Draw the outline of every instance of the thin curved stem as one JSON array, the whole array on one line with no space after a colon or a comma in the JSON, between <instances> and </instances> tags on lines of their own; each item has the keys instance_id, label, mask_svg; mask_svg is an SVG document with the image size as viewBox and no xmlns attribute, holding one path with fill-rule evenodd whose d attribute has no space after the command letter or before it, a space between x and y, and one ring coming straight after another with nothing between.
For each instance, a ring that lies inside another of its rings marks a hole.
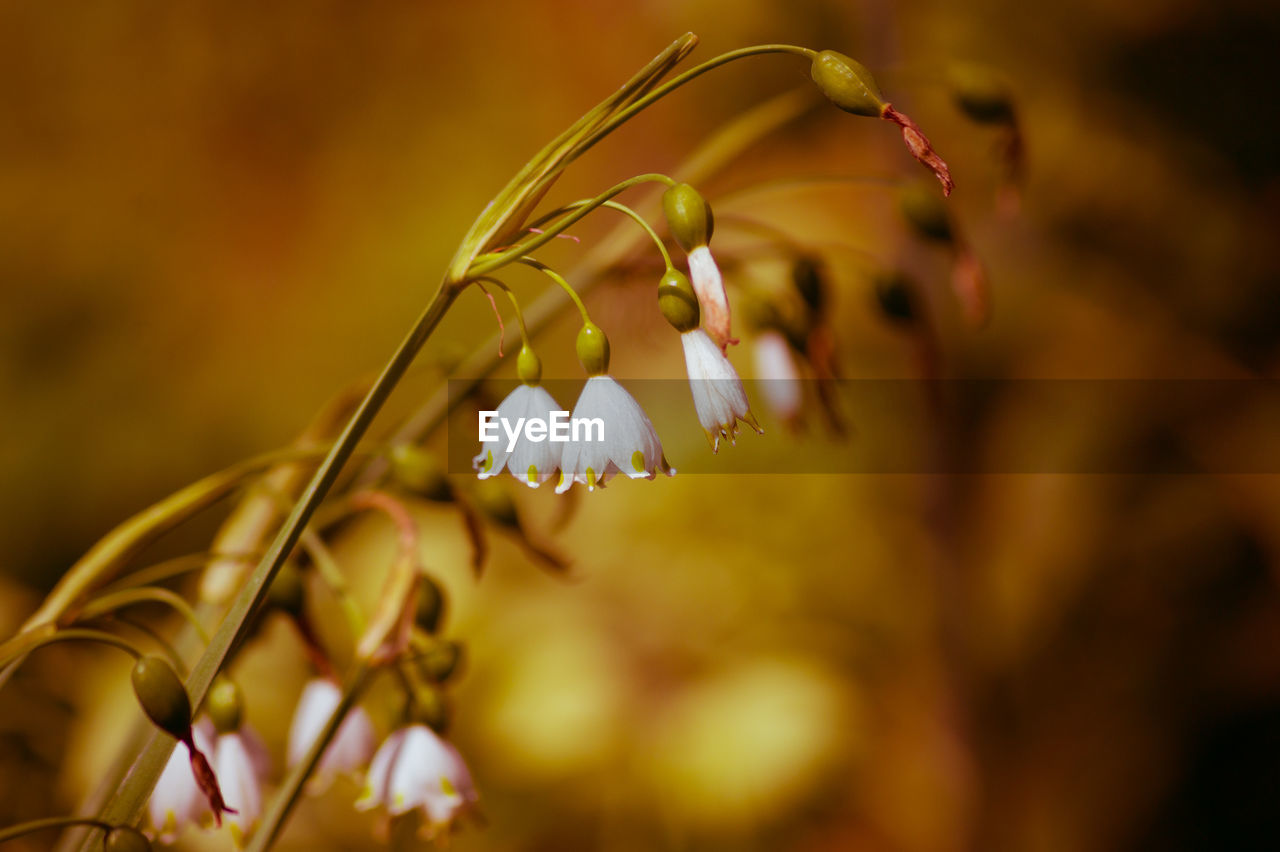
<instances>
[{"instance_id":1,"label":"thin curved stem","mask_svg":"<svg viewBox=\"0 0 1280 852\"><path fill-rule=\"evenodd\" d=\"M203 568L211 561L217 559L257 559L261 554L247 552L243 553L204 551L180 556L165 560L134 571L105 587L103 592L113 592L141 586L150 586Z\"/></svg>"},{"instance_id":2,"label":"thin curved stem","mask_svg":"<svg viewBox=\"0 0 1280 852\"><path fill-rule=\"evenodd\" d=\"M712 70L740 59L767 54L790 54L800 56L811 61L817 56L817 51L799 46L782 44L765 44L739 49L722 54L673 78L666 83L654 89L627 107L614 114L580 144L566 160L566 164L574 160L618 127L659 100L700 76Z\"/></svg>"},{"instance_id":3,"label":"thin curved stem","mask_svg":"<svg viewBox=\"0 0 1280 852\"><path fill-rule=\"evenodd\" d=\"M665 266L669 269L674 266L665 244L652 227L642 216L629 206L611 200L604 202L601 206L621 212L629 217L639 225L648 235L651 239L663 258ZM591 203L591 199L585 199L564 206L547 214L531 224L536 227L556 216Z\"/></svg>"},{"instance_id":4,"label":"thin curved stem","mask_svg":"<svg viewBox=\"0 0 1280 852\"><path fill-rule=\"evenodd\" d=\"M80 618L87 619L106 614L118 609L140 603L160 603L169 606L188 622L206 645L210 640L209 633L200 622L194 610L186 600L170 590L162 588L145 586L125 589L98 597L89 602L80 612Z\"/></svg>"},{"instance_id":5,"label":"thin curved stem","mask_svg":"<svg viewBox=\"0 0 1280 852\"><path fill-rule=\"evenodd\" d=\"M502 291L508 298L512 305L519 329L523 346L530 346L530 337L523 312L518 300L512 289L504 282L490 276L482 276L472 280L478 284L485 283L493 285Z\"/></svg>"},{"instance_id":6,"label":"thin curved stem","mask_svg":"<svg viewBox=\"0 0 1280 852\"><path fill-rule=\"evenodd\" d=\"M584 323L591 324L591 319L583 301L568 281L540 261L529 257L520 257L518 262L540 271L561 287L570 298L581 314Z\"/></svg>"},{"instance_id":7,"label":"thin curved stem","mask_svg":"<svg viewBox=\"0 0 1280 852\"><path fill-rule=\"evenodd\" d=\"M0 660L6 663L20 656L25 656L42 647L53 644L75 641L91 641L112 646L124 651L136 659L142 658L143 653L131 643L124 639L108 632L86 628L66 628L44 635L35 636L32 632L21 634L0 646Z\"/></svg>"},{"instance_id":8,"label":"thin curved stem","mask_svg":"<svg viewBox=\"0 0 1280 852\"><path fill-rule=\"evenodd\" d=\"M649 173L636 176L617 184L588 201L579 208L540 233L507 248L479 256L466 271L468 279L491 273L546 244L597 208L617 195L637 185L654 182L662 183L670 187L677 183L665 174Z\"/></svg>"},{"instance_id":9,"label":"thin curved stem","mask_svg":"<svg viewBox=\"0 0 1280 852\"><path fill-rule=\"evenodd\" d=\"M183 677L187 675L189 670L178 651L171 642L150 626L145 623L117 613L113 613L109 615L110 622L125 625L141 633L157 644L160 649L174 666L175 670Z\"/></svg>"},{"instance_id":10,"label":"thin curved stem","mask_svg":"<svg viewBox=\"0 0 1280 852\"><path fill-rule=\"evenodd\" d=\"M87 817L64 816L66 817L52 817L33 820L5 828L0 830L0 845L7 842L37 831L65 828L72 826L89 826L101 829L105 832L111 831L115 826L100 820Z\"/></svg>"}]
</instances>

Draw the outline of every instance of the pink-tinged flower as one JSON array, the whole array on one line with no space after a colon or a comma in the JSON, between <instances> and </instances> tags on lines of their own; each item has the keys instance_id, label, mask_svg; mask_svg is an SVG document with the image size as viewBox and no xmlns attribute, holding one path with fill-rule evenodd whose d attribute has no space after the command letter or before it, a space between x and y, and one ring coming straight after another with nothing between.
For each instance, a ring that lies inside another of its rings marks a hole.
<instances>
[{"instance_id":1,"label":"pink-tinged flower","mask_svg":"<svg viewBox=\"0 0 1280 852\"><path fill-rule=\"evenodd\" d=\"M610 376L601 374L587 379L571 417L581 430L573 440L565 444L560 465L562 473L556 492L564 493L576 482L585 483L590 491L598 486L603 487L609 478L620 471L632 479L654 479L658 470L672 477L675 473L665 458L661 443L651 422L635 399Z\"/></svg>"},{"instance_id":2,"label":"pink-tinged flower","mask_svg":"<svg viewBox=\"0 0 1280 852\"><path fill-rule=\"evenodd\" d=\"M383 805L393 817L421 807L426 818L424 832L432 838L447 830L461 813L475 807L478 797L469 771L457 750L425 725L415 724L400 729L391 734L379 749L370 767L363 795L355 804L362 811Z\"/></svg>"},{"instance_id":3,"label":"pink-tinged flower","mask_svg":"<svg viewBox=\"0 0 1280 852\"><path fill-rule=\"evenodd\" d=\"M337 774L353 773L364 767L373 753L375 745L373 726L366 712L359 705L349 711L322 755L309 786L312 792L322 792ZM341 699L341 688L329 678L313 678L307 683L298 702L289 732L287 751L287 763L291 767L300 762L309 750Z\"/></svg>"},{"instance_id":4,"label":"pink-tinged flower","mask_svg":"<svg viewBox=\"0 0 1280 852\"><path fill-rule=\"evenodd\" d=\"M722 351L730 344L739 343L731 335L731 323L730 308L723 279L708 246L704 244L693 248L688 252L688 259L691 282L698 299L703 326Z\"/></svg>"},{"instance_id":5,"label":"pink-tinged flower","mask_svg":"<svg viewBox=\"0 0 1280 852\"><path fill-rule=\"evenodd\" d=\"M190 753L185 743L179 742L172 751L151 795L148 806L150 821L159 843L172 844L188 824L200 824L212 816L208 800L197 782L191 767ZM214 754L213 727L207 718L193 725L192 734L197 749L206 754Z\"/></svg>"},{"instance_id":6,"label":"pink-tinged flower","mask_svg":"<svg viewBox=\"0 0 1280 852\"><path fill-rule=\"evenodd\" d=\"M758 432L762 431L751 412L743 385L731 363L721 350L700 327L680 334L697 417L711 443L713 452L718 452L719 441L723 438L734 444L740 419Z\"/></svg>"},{"instance_id":7,"label":"pink-tinged flower","mask_svg":"<svg viewBox=\"0 0 1280 852\"><path fill-rule=\"evenodd\" d=\"M491 434L497 436L492 440L482 442L482 452L473 459L473 466L481 480L501 473L505 466L515 478L534 488L551 479L559 468L561 453L560 445L549 440L533 441L523 431L513 436L504 431L503 422L516 429L521 424L537 420L551 423L552 413L561 411L560 406L548 392L539 385L522 383L498 405L496 421L489 424Z\"/></svg>"},{"instance_id":8,"label":"pink-tinged flower","mask_svg":"<svg viewBox=\"0 0 1280 852\"><path fill-rule=\"evenodd\" d=\"M268 768L267 754L258 737L242 727L239 731L218 735L215 746L214 766L227 805L236 811L226 817L235 846L241 847L261 814L261 780Z\"/></svg>"},{"instance_id":9,"label":"pink-tinged flower","mask_svg":"<svg viewBox=\"0 0 1280 852\"><path fill-rule=\"evenodd\" d=\"M754 340L754 359L757 376L760 380L760 389L770 409L778 419L786 423L794 422L798 417L802 402L802 388L796 363L789 344L781 333L770 330L763 333Z\"/></svg>"}]
</instances>

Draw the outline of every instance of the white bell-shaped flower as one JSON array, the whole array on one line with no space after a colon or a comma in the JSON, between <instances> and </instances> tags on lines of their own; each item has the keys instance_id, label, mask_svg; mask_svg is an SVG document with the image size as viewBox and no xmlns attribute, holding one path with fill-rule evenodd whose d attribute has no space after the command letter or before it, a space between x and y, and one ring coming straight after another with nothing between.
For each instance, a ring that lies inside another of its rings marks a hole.
<instances>
[{"instance_id":1,"label":"white bell-shaped flower","mask_svg":"<svg viewBox=\"0 0 1280 852\"><path fill-rule=\"evenodd\" d=\"M792 423L798 418L803 400L799 372L789 344L780 332L769 329L754 339L753 354L758 385L768 407L778 419L786 423Z\"/></svg>"},{"instance_id":2,"label":"white bell-shaped flower","mask_svg":"<svg viewBox=\"0 0 1280 852\"><path fill-rule=\"evenodd\" d=\"M562 471L557 493L567 491L575 481L586 484L589 490L604 485L611 476L620 472L633 479L654 479L658 470L672 477L675 473L665 459L661 443L651 422L635 399L610 376L601 374L588 377L572 414L577 432L575 438L565 444L560 466Z\"/></svg>"},{"instance_id":3,"label":"white bell-shaped flower","mask_svg":"<svg viewBox=\"0 0 1280 852\"><path fill-rule=\"evenodd\" d=\"M368 773L364 793L355 804L362 811L383 805L392 817L421 807L426 818L425 830L429 837L447 830L461 813L475 806L478 799L470 773L456 748L440 737L426 725L415 724L401 728L390 735L374 757Z\"/></svg>"},{"instance_id":4,"label":"white bell-shaped flower","mask_svg":"<svg viewBox=\"0 0 1280 852\"><path fill-rule=\"evenodd\" d=\"M174 748L158 780L148 803L148 814L158 842L167 845L173 843L188 824L201 824L211 813L207 799L197 783L191 767L189 749L180 741ZM214 753L213 726L206 718L193 725L192 733L197 749L208 755Z\"/></svg>"},{"instance_id":5,"label":"white bell-shaped flower","mask_svg":"<svg viewBox=\"0 0 1280 852\"><path fill-rule=\"evenodd\" d=\"M357 705L350 710L325 750L308 786L312 792L322 792L337 774L353 773L363 768L372 756L376 744L373 727L368 715L363 708ZM303 759L341 701L341 689L332 679L318 676L307 683L298 702L289 732L287 751L288 766L294 766Z\"/></svg>"},{"instance_id":6,"label":"white bell-shaped flower","mask_svg":"<svg viewBox=\"0 0 1280 852\"><path fill-rule=\"evenodd\" d=\"M717 452L721 438L727 439L731 444L735 442L739 420L745 422L758 432L762 432L750 409L746 394L741 381L729 360L703 329L696 328L681 334L687 369L697 417L711 443L713 452Z\"/></svg>"},{"instance_id":7,"label":"white bell-shaped flower","mask_svg":"<svg viewBox=\"0 0 1280 852\"><path fill-rule=\"evenodd\" d=\"M533 441L523 432L513 435L506 432L503 424L512 429L519 429L519 425L535 419L550 423L553 413L562 410L554 399L541 385L522 383L509 394L498 406L496 423L491 424L491 432L497 436L492 440L483 441L481 453L473 459L473 466L481 480L497 475L505 468L516 478L534 488L552 478L559 467L561 455L560 445L549 440Z\"/></svg>"}]
</instances>

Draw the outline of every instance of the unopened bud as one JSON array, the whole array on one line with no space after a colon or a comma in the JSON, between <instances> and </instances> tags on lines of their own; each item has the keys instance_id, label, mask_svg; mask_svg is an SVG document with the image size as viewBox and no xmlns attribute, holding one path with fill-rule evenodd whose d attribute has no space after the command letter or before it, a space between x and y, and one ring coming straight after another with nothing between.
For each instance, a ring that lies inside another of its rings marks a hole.
<instances>
[{"instance_id":1,"label":"unopened bud","mask_svg":"<svg viewBox=\"0 0 1280 852\"><path fill-rule=\"evenodd\" d=\"M154 724L177 739L185 741L190 732L191 708L189 697L182 682L170 664L162 658L148 655L139 658L134 665L131 675L133 688L144 711Z\"/></svg>"},{"instance_id":2,"label":"unopened bud","mask_svg":"<svg viewBox=\"0 0 1280 852\"><path fill-rule=\"evenodd\" d=\"M237 684L227 677L219 676L212 685L206 698L205 707L218 733L223 734L236 732L241 726L243 711L243 696Z\"/></svg>"},{"instance_id":3,"label":"unopened bud","mask_svg":"<svg viewBox=\"0 0 1280 852\"><path fill-rule=\"evenodd\" d=\"M477 504L486 517L501 526L514 530L518 530L520 525L514 501L507 489L496 483L477 488L475 495Z\"/></svg>"},{"instance_id":4,"label":"unopened bud","mask_svg":"<svg viewBox=\"0 0 1280 852\"><path fill-rule=\"evenodd\" d=\"M416 607L415 622L419 627L428 633L435 633L438 629L444 614L446 603L444 593L436 583L429 577L424 575L421 579Z\"/></svg>"},{"instance_id":5,"label":"unopened bud","mask_svg":"<svg viewBox=\"0 0 1280 852\"><path fill-rule=\"evenodd\" d=\"M824 95L844 111L860 116L880 117L887 105L871 73L862 65L850 57L827 49L816 55L811 68L812 78Z\"/></svg>"},{"instance_id":6,"label":"unopened bud","mask_svg":"<svg viewBox=\"0 0 1280 852\"><path fill-rule=\"evenodd\" d=\"M305 603L305 586L302 575L294 561L288 561L282 565L268 590L268 604L290 614L299 614L303 611Z\"/></svg>"},{"instance_id":7,"label":"unopened bud","mask_svg":"<svg viewBox=\"0 0 1280 852\"><path fill-rule=\"evenodd\" d=\"M658 288L658 301L660 310L667 321L678 331L682 333L696 329L700 321L700 310L695 292L687 276L675 269L668 269L661 279Z\"/></svg>"},{"instance_id":8,"label":"unopened bud","mask_svg":"<svg viewBox=\"0 0 1280 852\"><path fill-rule=\"evenodd\" d=\"M541 379L542 371L542 364L540 359L530 346L526 344L521 349L517 358L517 374L522 383L529 385L537 385Z\"/></svg>"},{"instance_id":9,"label":"unopened bud","mask_svg":"<svg viewBox=\"0 0 1280 852\"><path fill-rule=\"evenodd\" d=\"M426 725L439 733L444 733L448 726L449 718L449 709L447 699L441 690L433 686L427 686L413 691L406 714L412 723Z\"/></svg>"},{"instance_id":10,"label":"unopened bud","mask_svg":"<svg viewBox=\"0 0 1280 852\"><path fill-rule=\"evenodd\" d=\"M936 241L949 243L953 241L953 231L946 206L930 188L923 184L914 182L905 185L899 193L899 210L906 220L920 235Z\"/></svg>"},{"instance_id":11,"label":"unopened bud","mask_svg":"<svg viewBox=\"0 0 1280 852\"><path fill-rule=\"evenodd\" d=\"M949 74L952 94L956 104L966 116L978 123L1008 125L1014 123L1014 109L1012 96L1005 82L998 74L983 66L962 63L951 68Z\"/></svg>"},{"instance_id":12,"label":"unopened bud","mask_svg":"<svg viewBox=\"0 0 1280 852\"><path fill-rule=\"evenodd\" d=\"M424 677L435 683L443 683L451 678L458 669L463 657L463 648L461 644L453 641L441 640L432 643L430 647L426 649L418 659L418 666Z\"/></svg>"},{"instance_id":13,"label":"unopened bud","mask_svg":"<svg viewBox=\"0 0 1280 852\"><path fill-rule=\"evenodd\" d=\"M603 331L593 323L587 322L583 326L577 336L576 345L577 356L589 376L602 375L608 371L610 356L610 349L607 337Z\"/></svg>"},{"instance_id":14,"label":"unopened bud","mask_svg":"<svg viewBox=\"0 0 1280 852\"><path fill-rule=\"evenodd\" d=\"M453 497L452 488L444 472L435 455L419 446L405 443L395 446L390 453L390 468L392 476L398 485L415 495L434 502L450 502Z\"/></svg>"},{"instance_id":15,"label":"unopened bud","mask_svg":"<svg viewBox=\"0 0 1280 852\"><path fill-rule=\"evenodd\" d=\"M907 325L914 323L917 313L913 284L903 273L896 271L883 271L876 275L874 281L875 294L880 311L890 320L898 324Z\"/></svg>"},{"instance_id":16,"label":"unopened bud","mask_svg":"<svg viewBox=\"0 0 1280 852\"><path fill-rule=\"evenodd\" d=\"M826 289L824 269L821 261L816 258L808 256L802 256L796 260L792 268L792 281L798 293L812 311L819 313L823 310L826 304Z\"/></svg>"},{"instance_id":17,"label":"unopened bud","mask_svg":"<svg viewBox=\"0 0 1280 852\"><path fill-rule=\"evenodd\" d=\"M103 848L105 852L150 852L151 848L150 842L145 835L130 826L115 826L109 830L104 839Z\"/></svg>"},{"instance_id":18,"label":"unopened bud","mask_svg":"<svg viewBox=\"0 0 1280 852\"><path fill-rule=\"evenodd\" d=\"M682 183L669 188L663 195L663 210L673 236L684 251L688 252L697 247L708 245L714 228L714 217L710 206L700 194L690 185Z\"/></svg>"}]
</instances>

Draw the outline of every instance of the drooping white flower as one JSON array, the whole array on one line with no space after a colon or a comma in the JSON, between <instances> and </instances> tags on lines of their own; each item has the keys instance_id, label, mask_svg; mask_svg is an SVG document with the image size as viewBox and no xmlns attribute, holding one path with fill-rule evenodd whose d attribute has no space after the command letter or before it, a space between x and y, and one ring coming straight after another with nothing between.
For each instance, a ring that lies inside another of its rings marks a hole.
<instances>
[{"instance_id":1,"label":"drooping white flower","mask_svg":"<svg viewBox=\"0 0 1280 852\"><path fill-rule=\"evenodd\" d=\"M560 465L562 473L556 492L564 493L577 481L586 484L589 490L604 485L611 476L620 472L633 479L653 479L659 470L672 477L675 473L665 458L660 441L651 422L635 399L609 375L598 374L588 377L573 412L572 419L584 427L565 445ZM591 427L597 422L602 425L602 431Z\"/></svg>"},{"instance_id":2,"label":"drooping white flower","mask_svg":"<svg viewBox=\"0 0 1280 852\"><path fill-rule=\"evenodd\" d=\"M481 480L497 475L506 467L515 478L534 488L553 477L558 469L561 455L559 446L549 440L537 442L531 440L523 433L516 437L514 448L509 451L510 441L501 424L505 422L516 428L516 424L533 417L549 422L552 413L562 409L554 399L541 385L522 383L498 405L498 421L495 439L482 442L482 452L473 459L473 466Z\"/></svg>"},{"instance_id":3,"label":"drooping white flower","mask_svg":"<svg viewBox=\"0 0 1280 852\"><path fill-rule=\"evenodd\" d=\"M360 769L369 761L375 746L373 725L364 709L357 705L349 711L322 756L309 785L312 792L322 792L331 781L334 775L354 772ZM286 760L291 768L302 760L324 727L328 719L341 700L341 688L329 678L317 677L307 683L298 702L289 732Z\"/></svg>"},{"instance_id":4,"label":"drooping white flower","mask_svg":"<svg viewBox=\"0 0 1280 852\"><path fill-rule=\"evenodd\" d=\"M797 366L789 345L781 332L770 330L764 332L754 340L754 363L761 391L770 410L783 422L794 422L799 414L802 402L802 390Z\"/></svg>"},{"instance_id":5,"label":"drooping white flower","mask_svg":"<svg viewBox=\"0 0 1280 852\"><path fill-rule=\"evenodd\" d=\"M235 811L225 818L236 846L241 847L261 814L261 779L267 768L266 753L257 737L242 730L218 735L215 746L214 766L227 806Z\"/></svg>"},{"instance_id":6,"label":"drooping white flower","mask_svg":"<svg viewBox=\"0 0 1280 852\"><path fill-rule=\"evenodd\" d=\"M743 385L731 363L721 350L700 327L681 334L687 369L697 417L712 445L713 452L718 452L719 441L723 438L734 444L738 429L738 420L745 422L758 432L762 431L751 412Z\"/></svg>"},{"instance_id":7,"label":"drooping white flower","mask_svg":"<svg viewBox=\"0 0 1280 852\"><path fill-rule=\"evenodd\" d=\"M369 770L363 795L355 804L362 811L383 805L393 817L421 807L426 817L424 830L430 837L448 829L459 814L475 805L478 799L470 773L457 750L425 725L415 724L401 728L390 735L375 755Z\"/></svg>"},{"instance_id":8,"label":"drooping white flower","mask_svg":"<svg viewBox=\"0 0 1280 852\"><path fill-rule=\"evenodd\" d=\"M190 753L185 743L179 742L173 749L152 793L148 806L150 822L159 842L166 845L174 842L187 824L201 824L211 813L207 798L198 785L191 767ZM192 733L197 749L206 754L214 754L213 727L207 718L193 725Z\"/></svg>"},{"instance_id":9,"label":"drooping white flower","mask_svg":"<svg viewBox=\"0 0 1280 852\"><path fill-rule=\"evenodd\" d=\"M688 259L691 283L697 296L702 318L702 325L722 351L730 344L739 343L731 334L731 319L728 298L721 274L708 246L704 244L693 248L688 254Z\"/></svg>"}]
</instances>

